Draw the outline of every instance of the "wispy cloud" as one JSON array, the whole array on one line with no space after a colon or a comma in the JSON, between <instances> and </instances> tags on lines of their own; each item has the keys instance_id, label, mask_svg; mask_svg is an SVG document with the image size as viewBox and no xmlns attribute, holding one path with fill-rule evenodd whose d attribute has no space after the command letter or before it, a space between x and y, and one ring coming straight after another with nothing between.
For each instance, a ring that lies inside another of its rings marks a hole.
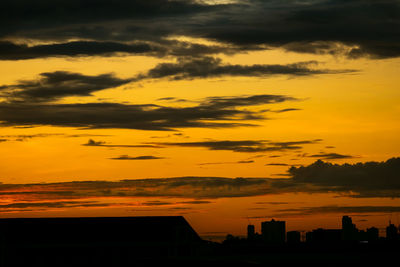
<instances>
[{"instance_id":1,"label":"wispy cloud","mask_svg":"<svg viewBox=\"0 0 400 267\"><path fill-rule=\"evenodd\" d=\"M187 107L169 107L152 104L134 105L115 103L52 104L46 103L0 103L0 121L2 126L40 126L47 125L63 127L71 127L83 129L91 129L114 128L166 131L187 128L222 128L252 126L257 126L256 122L268 119L263 112L253 111L244 108L249 106L266 105L298 100L292 97L281 95L255 95L251 96L221 97L208 97L196 105Z\"/></svg>"},{"instance_id":2,"label":"wispy cloud","mask_svg":"<svg viewBox=\"0 0 400 267\"><path fill-rule=\"evenodd\" d=\"M149 160L160 159L164 159L163 157L151 156L152 155L142 156L138 156L134 157L126 155L122 155L118 157L111 158L109 159L116 160Z\"/></svg>"},{"instance_id":3,"label":"wispy cloud","mask_svg":"<svg viewBox=\"0 0 400 267\"><path fill-rule=\"evenodd\" d=\"M276 216L285 217L298 216L302 216L320 214L331 214L329 213L338 214L360 214L383 213L387 214L396 213L400 213L400 206L343 206L332 205L328 206L307 207L297 208L279 209L275 215Z\"/></svg>"},{"instance_id":4,"label":"wispy cloud","mask_svg":"<svg viewBox=\"0 0 400 267\"><path fill-rule=\"evenodd\" d=\"M167 142L149 143L155 145L167 146L188 147L199 147L206 148L210 150L226 150L236 152L255 153L264 152L283 151L303 149L303 145L315 144L321 141L321 139L316 139L314 140L288 141L289 142L276 142L265 140L241 140L235 141L231 140L213 141L187 142Z\"/></svg>"},{"instance_id":5,"label":"wispy cloud","mask_svg":"<svg viewBox=\"0 0 400 267\"><path fill-rule=\"evenodd\" d=\"M121 144L123 145L109 144L104 141L96 141L92 139L89 139L87 143L81 145L85 146L100 147L119 148L160 148L160 146L152 145L141 144L139 145L127 145Z\"/></svg>"},{"instance_id":6,"label":"wispy cloud","mask_svg":"<svg viewBox=\"0 0 400 267\"><path fill-rule=\"evenodd\" d=\"M213 162L205 163L201 163L197 164L202 166L205 165L216 165L233 164L250 164L256 162L252 160L240 160L242 161L228 162Z\"/></svg>"},{"instance_id":7,"label":"wispy cloud","mask_svg":"<svg viewBox=\"0 0 400 267\"><path fill-rule=\"evenodd\" d=\"M298 192L309 193L334 193L340 196L360 198L400 198L400 186L398 176L398 171L400 164L400 158L393 158L383 162L371 162L352 164L334 164L318 161L310 165L302 167L290 167L289 172L289 177L281 179L273 178L244 178L200 177L156 178L114 181L77 181L53 183L25 184L0 184L0 195L8 202L3 202L0 206L2 210L19 209L28 209L58 207L72 207L79 206L86 207L107 206L101 203L126 206L127 200L134 198L152 197L157 198L181 198L183 201L175 201L174 204L208 204L211 199L259 196ZM311 207L277 210L282 214L294 214L331 213L335 212L344 213L356 212L361 213L388 212L399 212L400 208L395 206L347 207L328 206L320 208ZM169 199L161 204L157 202L147 203L154 206L169 205ZM112 202L103 200L112 198ZM278 204L271 201L269 204Z\"/></svg>"},{"instance_id":8,"label":"wispy cloud","mask_svg":"<svg viewBox=\"0 0 400 267\"><path fill-rule=\"evenodd\" d=\"M212 57L193 58L179 57L176 63L161 63L146 73L138 76L136 80L168 78L172 80L189 80L197 78L212 78L226 76L262 77L266 77L279 75L300 76L305 76L323 74L339 74L356 72L356 70L345 69L335 70L314 68L320 63L316 61L300 62L283 65L279 64L249 65L235 65L223 63L221 59Z\"/></svg>"},{"instance_id":9,"label":"wispy cloud","mask_svg":"<svg viewBox=\"0 0 400 267\"><path fill-rule=\"evenodd\" d=\"M322 152L318 154L308 155L307 157L317 158L324 159L342 159L355 158L355 156L347 155L336 153L326 153Z\"/></svg>"},{"instance_id":10,"label":"wispy cloud","mask_svg":"<svg viewBox=\"0 0 400 267\"><path fill-rule=\"evenodd\" d=\"M14 84L0 86L0 96L10 101L25 102L45 102L52 101L71 96L90 96L95 92L106 89L114 88L128 83L132 81L131 79L121 79L116 77L112 74L103 74L95 76L84 75L79 73L75 73L63 71L51 72L41 73L39 79L35 80L24 80Z\"/></svg>"}]
</instances>

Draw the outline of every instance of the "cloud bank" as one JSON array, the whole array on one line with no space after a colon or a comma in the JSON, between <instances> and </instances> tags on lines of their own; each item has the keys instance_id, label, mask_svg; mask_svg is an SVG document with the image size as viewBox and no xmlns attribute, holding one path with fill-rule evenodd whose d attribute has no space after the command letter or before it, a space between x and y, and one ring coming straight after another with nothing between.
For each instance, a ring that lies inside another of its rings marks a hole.
<instances>
[{"instance_id":1,"label":"cloud bank","mask_svg":"<svg viewBox=\"0 0 400 267\"><path fill-rule=\"evenodd\" d=\"M341 55L351 58L367 57L379 59L396 57L400 56L399 17L400 3L395 0L321 0L309 1L301 0L275 1L246 0L223 4L209 4L200 1L122 0L113 1L107 0L92 1L62 0L55 2L43 0L33 2L26 0L3 0L0 15L0 24L11 26L0 29L0 59L12 60L54 56L81 56L106 55L123 53L140 54L154 54L158 56L204 55L204 51L211 53L219 53L225 50L235 53L257 49L267 49L278 48L299 53ZM220 45L199 45L189 42L171 42L170 36L182 36L217 41ZM40 44L29 45L29 40L35 40Z\"/></svg>"},{"instance_id":2,"label":"cloud bank","mask_svg":"<svg viewBox=\"0 0 400 267\"><path fill-rule=\"evenodd\" d=\"M298 192L307 193L332 193L342 196L358 198L400 198L400 181L398 176L400 168L400 158L392 158L384 162L371 162L351 164L336 164L326 163L319 160L310 165L302 167L292 167L288 170L292 177L282 179L266 178L243 178L201 177L156 178L113 181L79 181L52 183L26 184L0 184L0 194L3 198L17 202L35 202L66 201L93 200L105 198L117 198L130 199L140 197L170 197L202 200L203 199L235 198ZM335 208L326 208L326 212L340 212L345 211ZM284 210L281 212L300 212L296 210ZM300 210L304 212L313 212L313 210Z\"/></svg>"},{"instance_id":3,"label":"cloud bank","mask_svg":"<svg viewBox=\"0 0 400 267\"><path fill-rule=\"evenodd\" d=\"M251 96L223 97L211 97L203 100L197 105L186 107L172 107L149 104L138 105L115 103L92 103L72 104L17 102L0 102L0 126L41 126L45 125L86 129L112 129L110 128L166 131L184 128L226 128L244 126L256 126L255 122L265 120L265 112L253 111L241 108L246 107L296 101L293 97L281 95L255 95ZM69 90L80 90L84 87L84 94L89 92L85 82L76 82L67 82L68 91L55 94L77 94ZM110 76L104 76L110 84L121 83L121 81ZM33 90L42 90L44 85L28 85Z\"/></svg>"}]
</instances>

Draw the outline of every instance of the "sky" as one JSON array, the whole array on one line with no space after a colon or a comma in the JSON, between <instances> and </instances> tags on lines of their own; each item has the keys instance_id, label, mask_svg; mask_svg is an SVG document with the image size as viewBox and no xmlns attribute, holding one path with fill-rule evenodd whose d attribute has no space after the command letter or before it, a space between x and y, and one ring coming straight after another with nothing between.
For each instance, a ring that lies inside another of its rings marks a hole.
<instances>
[{"instance_id":1,"label":"sky","mask_svg":"<svg viewBox=\"0 0 400 267\"><path fill-rule=\"evenodd\" d=\"M287 230L309 231L318 227L340 228L341 216L349 215L360 229L377 226L382 236L389 221L400 225L400 122L400 1L396 0L246 0L236 1L130 0L67 0L4 0L0 15L0 41L0 218L23 217L108 216L184 216L200 235L211 240L223 238L227 234L244 235L248 223L254 224L259 232L260 222L271 219L286 220Z\"/></svg>"}]
</instances>

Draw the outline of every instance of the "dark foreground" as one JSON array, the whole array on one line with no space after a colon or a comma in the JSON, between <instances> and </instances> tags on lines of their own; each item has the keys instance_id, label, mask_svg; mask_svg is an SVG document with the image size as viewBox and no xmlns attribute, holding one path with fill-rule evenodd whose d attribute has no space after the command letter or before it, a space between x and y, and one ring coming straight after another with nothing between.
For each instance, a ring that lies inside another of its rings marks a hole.
<instances>
[{"instance_id":1,"label":"dark foreground","mask_svg":"<svg viewBox=\"0 0 400 267\"><path fill-rule=\"evenodd\" d=\"M298 265L307 266L354 266L392 264L398 266L400 255L400 240L386 241L379 240L375 242L363 243L302 243L291 245L269 246L259 242L226 242L222 244L205 241L200 238L183 217L127 217L125 218L53 218L31 219L0 219L0 266L39 266L43 267L52 266L168 266L294 266Z\"/></svg>"},{"instance_id":2,"label":"dark foreground","mask_svg":"<svg viewBox=\"0 0 400 267\"><path fill-rule=\"evenodd\" d=\"M358 246L344 246L340 248L317 246L282 247L258 248L258 251L248 251L249 248L233 248L218 244L205 242L191 255L166 254L162 255L156 251L149 250L145 251L139 248L119 247L104 247L100 248L76 247L63 248L51 247L22 248L21 250L8 251L7 256L3 258L0 266L194 266L294 266L298 265L305 266L352 266L392 264L398 266L400 255L400 244L381 244Z\"/></svg>"}]
</instances>

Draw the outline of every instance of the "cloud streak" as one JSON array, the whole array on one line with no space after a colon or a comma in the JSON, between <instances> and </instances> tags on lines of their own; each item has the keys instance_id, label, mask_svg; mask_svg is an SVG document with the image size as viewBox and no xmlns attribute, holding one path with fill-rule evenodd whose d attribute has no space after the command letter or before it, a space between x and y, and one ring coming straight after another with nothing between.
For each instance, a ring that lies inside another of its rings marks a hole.
<instances>
[{"instance_id":1,"label":"cloud streak","mask_svg":"<svg viewBox=\"0 0 400 267\"><path fill-rule=\"evenodd\" d=\"M224 97L205 98L200 104L188 107L169 107L152 104L136 105L113 103L58 104L54 103L0 103L0 121L2 126L22 126L26 127L47 125L85 129L108 129L112 128L167 131L183 128L226 128L244 126L256 126L253 122L265 120L264 113L241 108L250 106L280 103L297 100L292 97L280 95L256 95L252 96Z\"/></svg>"},{"instance_id":2,"label":"cloud streak","mask_svg":"<svg viewBox=\"0 0 400 267\"><path fill-rule=\"evenodd\" d=\"M240 160L242 161L228 162L217 162L201 163L197 164L201 166L208 165L215 165L232 164L250 164L256 162L253 160Z\"/></svg>"},{"instance_id":3,"label":"cloud streak","mask_svg":"<svg viewBox=\"0 0 400 267\"><path fill-rule=\"evenodd\" d=\"M9 101L30 102L45 102L52 101L71 96L92 96L92 93L106 89L114 88L131 82L131 79L121 79L116 77L112 74L103 74L95 76L84 75L79 73L75 73L63 71L58 71L54 72L41 73L39 80L28 80L20 81L16 84L0 86L0 96L5 98Z\"/></svg>"},{"instance_id":4,"label":"cloud streak","mask_svg":"<svg viewBox=\"0 0 400 267\"><path fill-rule=\"evenodd\" d=\"M277 210L276 216L286 217L295 216L303 216L319 214L359 214L382 213L386 214L395 213L400 213L400 206L343 206L332 205L328 206L310 207L297 208L285 209L281 209Z\"/></svg>"},{"instance_id":5,"label":"cloud streak","mask_svg":"<svg viewBox=\"0 0 400 267\"><path fill-rule=\"evenodd\" d=\"M196 147L205 148L211 150L224 150L236 152L251 153L283 151L286 151L302 149L304 145L315 144L322 140L316 139L314 140L303 140L299 141L279 142L274 142L266 140L245 140L233 141L229 140L217 141L211 141L189 142L165 142L151 143L149 144L164 146L189 147Z\"/></svg>"},{"instance_id":6,"label":"cloud streak","mask_svg":"<svg viewBox=\"0 0 400 267\"><path fill-rule=\"evenodd\" d=\"M352 164L332 164L319 161L304 167L290 167L289 172L290 176L284 179L270 178L244 178L200 177L156 178L113 181L78 181L51 183L27 184L0 184L0 196L8 202L0 205L0 210L21 209L84 207L101 207L103 202L111 205L127 206L132 205L129 200L143 197L182 198L174 204L208 204L210 199L248 197L298 192L307 193L334 193L340 196L360 198L400 198L400 186L398 176L400 165L400 158L393 158L383 162L371 162ZM338 206L327 206L323 207L309 207L277 210L283 216L322 213L381 213L400 212L400 207L390 206ZM154 202L149 204L154 206L169 205ZM265 204L285 204L272 202ZM111 198L114 202L104 201Z\"/></svg>"},{"instance_id":7,"label":"cloud streak","mask_svg":"<svg viewBox=\"0 0 400 267\"><path fill-rule=\"evenodd\" d=\"M149 160L160 159L164 159L163 157L151 156L152 155L146 156L138 156L134 157L126 155L121 155L121 156L113 158L109 158L113 160Z\"/></svg>"},{"instance_id":8,"label":"cloud streak","mask_svg":"<svg viewBox=\"0 0 400 267\"><path fill-rule=\"evenodd\" d=\"M146 79L153 79L168 78L171 80L189 80L197 78L212 78L226 76L262 77L278 75L301 76L305 76L321 74L330 74L351 73L356 71L354 70L337 70L317 69L313 66L320 64L315 61L292 63L294 64L281 65L277 64L271 65L266 64L262 65L235 65L222 63L221 59L211 57L193 58L184 58L178 58L176 63L162 63L151 69L146 74L138 76L137 80Z\"/></svg>"},{"instance_id":9,"label":"cloud streak","mask_svg":"<svg viewBox=\"0 0 400 267\"><path fill-rule=\"evenodd\" d=\"M341 154L335 153L326 153L322 152L318 154L308 155L307 157L323 159L343 159L354 158L354 156Z\"/></svg>"},{"instance_id":10,"label":"cloud streak","mask_svg":"<svg viewBox=\"0 0 400 267\"><path fill-rule=\"evenodd\" d=\"M92 139L89 139L87 143L81 145L85 146L100 147L119 148L160 148L160 146L150 145L144 145L146 144L140 145L122 145L108 144L104 141L96 141Z\"/></svg>"}]
</instances>

